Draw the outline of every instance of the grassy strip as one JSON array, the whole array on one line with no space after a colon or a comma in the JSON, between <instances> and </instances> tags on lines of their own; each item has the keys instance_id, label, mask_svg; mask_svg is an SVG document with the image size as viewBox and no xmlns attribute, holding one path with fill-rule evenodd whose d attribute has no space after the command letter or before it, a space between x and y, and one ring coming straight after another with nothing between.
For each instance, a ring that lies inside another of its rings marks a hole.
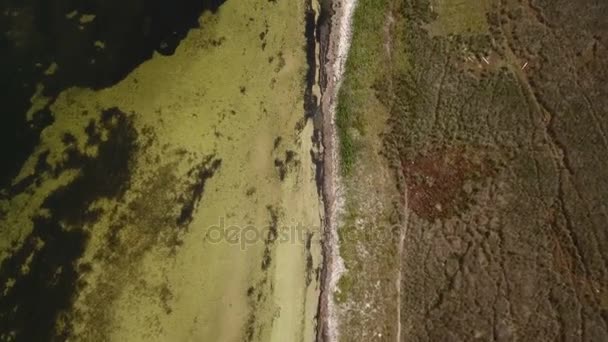
<instances>
[{"instance_id":1,"label":"grassy strip","mask_svg":"<svg viewBox=\"0 0 608 342\"><path fill-rule=\"evenodd\" d=\"M364 113L374 109L368 107L370 98L376 95L371 87L378 76L382 74L382 61L384 34L384 27L386 19L388 0L359 0L353 19L353 36L345 71L344 80L338 98L338 105L336 111L336 123L340 140L341 169L344 176L348 176L354 167L361 142L358 137L365 134Z\"/></svg>"},{"instance_id":2,"label":"grassy strip","mask_svg":"<svg viewBox=\"0 0 608 342\"><path fill-rule=\"evenodd\" d=\"M341 170L344 177L350 176L355 168L363 162L365 151L363 147L376 136L366 136L367 132L373 131L370 126L375 118L379 117L378 113L384 109L378 107L374 86L388 71L385 66L385 26L387 19L389 0L359 0L353 19L353 35L342 86L338 95L338 104L336 110L336 123L340 142ZM346 268L352 273L343 274L338 283L338 290L335 294L335 300L339 303L347 302L353 291L357 292L355 276L361 272L360 265L357 261L357 253L355 241L366 240L355 228L358 210L353 198L348 198L346 214L343 218L343 224L338 231L341 243L340 252L344 260Z\"/></svg>"},{"instance_id":3,"label":"grassy strip","mask_svg":"<svg viewBox=\"0 0 608 342\"><path fill-rule=\"evenodd\" d=\"M353 135L349 130L353 124L353 120L357 113L353 111L348 101L347 95L344 95L344 91L340 91L339 100L336 111L336 123L340 140L341 168L343 175L347 175L351 173L355 160L356 147Z\"/></svg>"}]
</instances>

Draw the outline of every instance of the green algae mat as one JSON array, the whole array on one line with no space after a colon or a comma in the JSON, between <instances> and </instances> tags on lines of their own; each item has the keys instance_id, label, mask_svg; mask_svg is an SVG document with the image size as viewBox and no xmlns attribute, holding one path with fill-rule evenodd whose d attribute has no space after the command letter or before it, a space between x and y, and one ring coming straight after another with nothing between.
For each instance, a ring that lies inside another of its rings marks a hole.
<instances>
[{"instance_id":1,"label":"green algae mat","mask_svg":"<svg viewBox=\"0 0 608 342\"><path fill-rule=\"evenodd\" d=\"M228 1L213 13L208 11L198 18L200 28L190 30L172 54L156 53L115 84L104 88L68 87L53 98L45 96L43 83L32 96L27 118L34 125L35 113L46 107L54 120L41 131L39 140L0 199L0 259L2 263L2 320L14 325L1 331L3 340L32 337L95 341L300 341L313 339L318 291L317 271L320 266L320 209L313 159L313 125L304 112L307 64L305 26L307 6L304 2L270 1ZM28 332L27 317L42 317L40 332ZM24 304L19 301L30 290L38 294ZM67 66L55 63L47 77ZM112 47L97 40L94 48L102 50Z\"/></svg>"}]
</instances>

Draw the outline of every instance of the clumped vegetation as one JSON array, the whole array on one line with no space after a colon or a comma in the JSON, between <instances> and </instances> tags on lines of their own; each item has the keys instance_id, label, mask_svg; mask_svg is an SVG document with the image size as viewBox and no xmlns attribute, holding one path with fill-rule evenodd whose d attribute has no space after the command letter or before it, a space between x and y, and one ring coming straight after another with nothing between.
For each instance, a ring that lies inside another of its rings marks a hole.
<instances>
[{"instance_id":1,"label":"clumped vegetation","mask_svg":"<svg viewBox=\"0 0 608 342\"><path fill-rule=\"evenodd\" d=\"M402 320L401 338L407 340L441 340L449 335L461 340L488 339L560 339L602 340L608 338L605 321L608 268L604 255L608 242L603 226L607 217L593 210L608 200L608 179L603 154L608 153L607 125L607 94L608 66L605 59L607 26L600 24L607 6L586 11L583 20L572 17L592 1L484 1L481 5L468 1L447 2L414 0L381 2L360 1L356 17L352 51L341 97L347 104L338 110L344 169L349 174L366 164L359 141L372 142L379 137L364 136L382 110L389 111L382 136L384 163L390 167L399 197L394 202L404 237L403 254L375 268L392 269L394 280L400 273L400 307L393 311L391 304L376 302L375 310L348 310L344 317L349 326L348 336L363 336L370 326L380 326L387 320ZM342 229L342 236L354 230L348 239L342 239L341 251L349 272L340 282L336 299L347 307L365 308L376 289L364 286L375 281L365 267L381 247L366 231L373 227ZM346 222L370 220L356 204L353 211L347 204ZM367 186L361 182L351 181L347 201L362 202L354 190ZM385 336L396 333L396 321L381 333ZM366 63L366 56L374 55L379 64ZM380 13L373 10L381 3L387 4ZM536 308L534 313L527 311L531 304Z\"/></svg>"}]
</instances>

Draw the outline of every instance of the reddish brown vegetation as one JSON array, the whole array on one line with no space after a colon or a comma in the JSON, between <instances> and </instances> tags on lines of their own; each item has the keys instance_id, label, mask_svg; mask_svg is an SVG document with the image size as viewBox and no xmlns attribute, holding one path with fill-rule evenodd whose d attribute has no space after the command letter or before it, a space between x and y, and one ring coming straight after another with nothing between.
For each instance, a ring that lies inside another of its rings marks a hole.
<instances>
[{"instance_id":1,"label":"reddish brown vegetation","mask_svg":"<svg viewBox=\"0 0 608 342\"><path fill-rule=\"evenodd\" d=\"M429 220L433 220L437 218L445 218L455 215L459 209L465 209L471 200L472 190L468 191L465 188L465 183L478 181L484 177L489 176L493 172L489 165L488 161L469 152L464 147L441 147L435 148L424 154L419 155L411 159L403 158L401 163L404 179L407 187L408 205L419 217Z\"/></svg>"}]
</instances>

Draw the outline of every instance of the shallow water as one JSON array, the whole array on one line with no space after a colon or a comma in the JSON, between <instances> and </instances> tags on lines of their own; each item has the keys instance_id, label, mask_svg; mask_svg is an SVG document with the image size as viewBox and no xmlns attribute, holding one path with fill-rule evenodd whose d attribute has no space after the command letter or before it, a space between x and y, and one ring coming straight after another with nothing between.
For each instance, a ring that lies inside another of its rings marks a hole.
<instances>
[{"instance_id":1,"label":"shallow water","mask_svg":"<svg viewBox=\"0 0 608 342\"><path fill-rule=\"evenodd\" d=\"M13 127L15 135L3 135L7 158L0 204L0 281L4 295L0 300L1 335L3 339L27 340L70 339L99 340L271 340L276 341L312 339L318 291L320 211L315 168L311 155L313 130L310 88L310 50L303 49L311 39L306 37L306 3L229 2L211 2L195 9L186 3L169 11L155 2L118 10L110 5L86 8L71 7L68 3L53 4L56 16L36 14L36 3L22 10L2 27L38 37L9 41L11 66L33 64L27 74L12 74L6 95L11 114L5 127ZM306 238L291 242L272 238L267 228L272 226L278 235L299 224ZM208 234L222 222L234 229L215 240ZM70 25L85 33L80 37L59 34ZM248 226L259 235L248 241L243 233ZM57 28L44 35L38 32L45 24ZM34 56L44 57L39 66L33 65ZM284 21L285 16L300 20Z\"/></svg>"}]
</instances>

